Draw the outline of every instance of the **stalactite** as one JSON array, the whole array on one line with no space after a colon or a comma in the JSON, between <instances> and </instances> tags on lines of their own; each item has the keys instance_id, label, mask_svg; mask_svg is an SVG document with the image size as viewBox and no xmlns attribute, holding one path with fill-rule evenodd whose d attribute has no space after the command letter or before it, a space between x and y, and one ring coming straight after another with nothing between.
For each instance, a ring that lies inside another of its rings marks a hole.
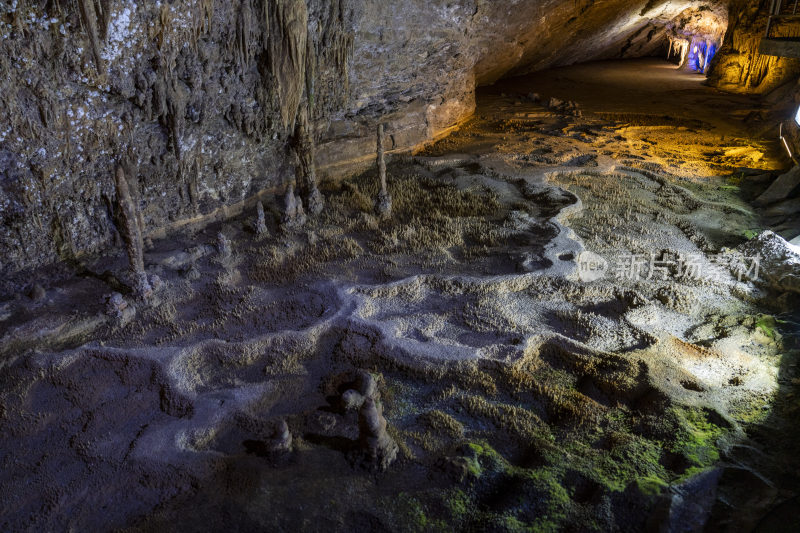
<instances>
[{"instance_id":1,"label":"stalactite","mask_svg":"<svg viewBox=\"0 0 800 533\"><path fill-rule=\"evenodd\" d=\"M156 36L156 42L159 50L163 51L167 43L167 37L171 31L172 25L172 13L170 9L170 4L166 3L161 5L159 15L159 23Z\"/></svg>"},{"instance_id":2,"label":"stalactite","mask_svg":"<svg viewBox=\"0 0 800 533\"><path fill-rule=\"evenodd\" d=\"M192 24L192 44L195 51L197 43L201 36L210 32L213 19L214 9L214 0L197 0L195 9L192 10L193 23Z\"/></svg>"},{"instance_id":3,"label":"stalactite","mask_svg":"<svg viewBox=\"0 0 800 533\"><path fill-rule=\"evenodd\" d=\"M100 18L95 8L95 4L94 0L77 0L82 24L87 34L95 61L96 69L98 73L104 72L105 68L101 53L101 48L100 39L98 35L98 19ZM106 31L103 28L103 33Z\"/></svg>"},{"instance_id":4,"label":"stalactite","mask_svg":"<svg viewBox=\"0 0 800 533\"><path fill-rule=\"evenodd\" d=\"M332 0L328 5L328 9L320 22L321 34L318 40L314 42L315 53L314 62L318 70L325 73L323 79L319 79L316 71L314 78L322 85L318 88L315 87L312 104L316 117L344 104L349 94L349 63L354 50L354 39L353 34L346 26L346 16L345 4L340 0Z\"/></svg>"},{"instance_id":5,"label":"stalactite","mask_svg":"<svg viewBox=\"0 0 800 533\"><path fill-rule=\"evenodd\" d=\"M306 52L306 72L305 77L306 85L305 90L309 108L313 109L315 102L315 84L317 73L317 55L311 38L308 38L306 42L307 49Z\"/></svg>"},{"instance_id":6,"label":"stalactite","mask_svg":"<svg viewBox=\"0 0 800 533\"><path fill-rule=\"evenodd\" d=\"M250 43L251 39L252 13L251 0L242 0L237 17L236 30L236 52L240 65L247 65L251 59Z\"/></svg>"},{"instance_id":7,"label":"stalactite","mask_svg":"<svg viewBox=\"0 0 800 533\"><path fill-rule=\"evenodd\" d=\"M292 128L306 83L306 62L308 13L305 0L275 0L269 3L270 11L267 24L268 31L267 46L271 67L271 72L275 81L280 102L282 123L285 128Z\"/></svg>"},{"instance_id":8,"label":"stalactite","mask_svg":"<svg viewBox=\"0 0 800 533\"><path fill-rule=\"evenodd\" d=\"M108 28L111 12L111 0L94 0L95 10L96 11L99 28L99 34L102 41L106 40L108 32Z\"/></svg>"},{"instance_id":9,"label":"stalactite","mask_svg":"<svg viewBox=\"0 0 800 533\"><path fill-rule=\"evenodd\" d=\"M164 118L166 126L169 132L174 151L177 159L181 161L181 150L180 141L184 125L186 104L185 98L177 85L178 81L173 78L167 90L166 99L166 113Z\"/></svg>"}]
</instances>

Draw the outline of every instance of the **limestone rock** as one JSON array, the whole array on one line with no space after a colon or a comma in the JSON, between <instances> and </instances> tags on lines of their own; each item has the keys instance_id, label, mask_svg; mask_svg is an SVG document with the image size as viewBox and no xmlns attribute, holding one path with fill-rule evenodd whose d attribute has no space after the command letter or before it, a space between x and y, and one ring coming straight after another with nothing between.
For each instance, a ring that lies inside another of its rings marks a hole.
<instances>
[{"instance_id":1,"label":"limestone rock","mask_svg":"<svg viewBox=\"0 0 800 533\"><path fill-rule=\"evenodd\" d=\"M201 274L196 265L192 263L185 268L181 270L181 275L185 278L190 281L195 281L201 278Z\"/></svg>"},{"instance_id":2,"label":"limestone rock","mask_svg":"<svg viewBox=\"0 0 800 533\"><path fill-rule=\"evenodd\" d=\"M135 307L129 304L121 294L115 292L106 298L106 313L113 319L123 325L127 323L134 317L136 312Z\"/></svg>"},{"instance_id":3,"label":"limestone rock","mask_svg":"<svg viewBox=\"0 0 800 533\"><path fill-rule=\"evenodd\" d=\"M153 292L148 276L145 272L133 273L133 286L135 295L141 300L148 300L152 296Z\"/></svg>"},{"instance_id":4,"label":"limestone rock","mask_svg":"<svg viewBox=\"0 0 800 533\"><path fill-rule=\"evenodd\" d=\"M387 422L383 415L380 403L371 398L367 398L359 411L359 447L362 454L363 463L370 468L375 468L382 471L387 469L397 456L398 447L387 431Z\"/></svg>"},{"instance_id":5,"label":"limestone rock","mask_svg":"<svg viewBox=\"0 0 800 533\"><path fill-rule=\"evenodd\" d=\"M298 164L296 168L296 179L301 197L305 200L308 211L311 215L319 215L324 207L324 200L318 186L316 175L314 140L310 128L307 109L303 108L299 113L293 142Z\"/></svg>"},{"instance_id":6,"label":"limestone rock","mask_svg":"<svg viewBox=\"0 0 800 533\"><path fill-rule=\"evenodd\" d=\"M778 177L767 190L756 199L754 203L761 206L771 204L786 199L792 191L796 189L800 183L800 166L795 166L788 172Z\"/></svg>"},{"instance_id":7,"label":"limestone rock","mask_svg":"<svg viewBox=\"0 0 800 533\"><path fill-rule=\"evenodd\" d=\"M294 185L290 184L285 195L284 202L284 212L282 222L284 229L291 231L295 231L300 229L306 224L306 217L301 200L295 193Z\"/></svg>"},{"instance_id":8,"label":"limestone rock","mask_svg":"<svg viewBox=\"0 0 800 533\"><path fill-rule=\"evenodd\" d=\"M291 451L292 441L292 436L287 423L285 420L281 420L272 436L267 443L267 446L270 451L274 453L282 453Z\"/></svg>"},{"instance_id":9,"label":"limestone rock","mask_svg":"<svg viewBox=\"0 0 800 533\"><path fill-rule=\"evenodd\" d=\"M4 139L0 167L9 173L0 192L0 227L10 228L0 235L3 263L12 270L59 261L59 246L66 244L74 254L100 252L113 241L117 228L106 207L116 199L113 180L87 180L87 176L110 175L109 159L88 154L116 154L121 148L144 156L127 180L142 235L236 204L262 191L278 187L292 161L285 144L299 110L307 101L311 123L330 124L314 133L320 136L315 155L317 168L335 168L338 174L352 171L352 163L374 152L374 127L381 120L391 120L392 149L412 149L456 125L475 111L475 88L512 75L609 56L645 57L661 51L668 28L712 41L727 19L726 1L657 2L644 11L640 4L622 0L581 3L559 0L550 3L497 0L490 2L398 2L303 0L219 3L173 0L168 11L186 18L172 23L161 2L101 2L101 18L82 2L24 2L23 26L0 39L1 56L27 66L25 76L7 76L0 80L4 127L16 133ZM67 110L60 95L64 79L83 79L93 62L104 78L102 94L114 96L101 106L91 102L98 89L89 83L74 85ZM761 56L740 79L759 83L763 72L796 72L788 59L766 65ZM24 21L64 20L66 4L86 9L54 36L52 26ZM308 212L315 213L320 205L313 194L302 197ZM125 41L107 40L107 28L116 28ZM107 122L119 135L100 134L99 124ZM750 49L726 51L732 57L748 57ZM58 187L40 186L58 175Z\"/></svg>"},{"instance_id":10,"label":"limestone rock","mask_svg":"<svg viewBox=\"0 0 800 533\"><path fill-rule=\"evenodd\" d=\"M148 281L151 287L154 292L158 292L164 288L164 283L159 275L153 274L148 275Z\"/></svg>"},{"instance_id":11,"label":"limestone rock","mask_svg":"<svg viewBox=\"0 0 800 533\"><path fill-rule=\"evenodd\" d=\"M356 384L358 392L365 398L377 399L379 394L377 382L372 374L364 370L359 370L357 373Z\"/></svg>"},{"instance_id":12,"label":"limestone rock","mask_svg":"<svg viewBox=\"0 0 800 533\"><path fill-rule=\"evenodd\" d=\"M376 213L382 218L388 218L391 216L392 208L392 203L391 196L387 193L380 192L378 196L376 203Z\"/></svg>"},{"instance_id":13,"label":"limestone rock","mask_svg":"<svg viewBox=\"0 0 800 533\"><path fill-rule=\"evenodd\" d=\"M342 408L346 410L360 409L366 399L358 392L354 390L350 389L342 394L341 400Z\"/></svg>"},{"instance_id":14,"label":"limestone rock","mask_svg":"<svg viewBox=\"0 0 800 533\"><path fill-rule=\"evenodd\" d=\"M257 215L255 224L255 228L256 234L260 236L264 236L268 234L268 229L266 224L266 220L263 205L260 201L257 204Z\"/></svg>"},{"instance_id":15,"label":"limestone rock","mask_svg":"<svg viewBox=\"0 0 800 533\"><path fill-rule=\"evenodd\" d=\"M46 292L43 287L39 283L35 283L28 292L27 295L32 301L40 301L46 297Z\"/></svg>"},{"instance_id":16,"label":"limestone rock","mask_svg":"<svg viewBox=\"0 0 800 533\"><path fill-rule=\"evenodd\" d=\"M162 384L159 395L160 399L160 409L165 413L172 417L181 418L191 417L194 412L194 405L190 399L179 393L169 384Z\"/></svg>"},{"instance_id":17,"label":"limestone rock","mask_svg":"<svg viewBox=\"0 0 800 533\"><path fill-rule=\"evenodd\" d=\"M738 255L731 264L734 275L744 274L755 278L756 283L764 285L773 290L780 292L800 293L800 252L780 236L771 231L765 231L737 248ZM757 267L757 272L753 269Z\"/></svg>"},{"instance_id":18,"label":"limestone rock","mask_svg":"<svg viewBox=\"0 0 800 533\"><path fill-rule=\"evenodd\" d=\"M324 207L324 200L322 194L319 190L317 186L315 185L309 194L307 199L309 211L311 214L318 215L323 211Z\"/></svg>"},{"instance_id":19,"label":"limestone rock","mask_svg":"<svg viewBox=\"0 0 800 533\"><path fill-rule=\"evenodd\" d=\"M232 254L232 250L231 241L221 232L217 234L217 242L216 244L219 255L222 260L227 260L231 258Z\"/></svg>"}]
</instances>

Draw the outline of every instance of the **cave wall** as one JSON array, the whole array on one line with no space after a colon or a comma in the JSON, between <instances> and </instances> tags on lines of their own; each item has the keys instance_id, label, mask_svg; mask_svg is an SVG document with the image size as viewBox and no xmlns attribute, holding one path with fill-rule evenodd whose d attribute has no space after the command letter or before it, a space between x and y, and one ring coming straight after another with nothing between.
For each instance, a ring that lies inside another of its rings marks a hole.
<instances>
[{"instance_id":1,"label":"cave wall","mask_svg":"<svg viewBox=\"0 0 800 533\"><path fill-rule=\"evenodd\" d=\"M293 173L286 146L300 101L309 95L313 117L324 117L346 104L348 63L352 47L352 11L345 1L263 0L224 2L209 0L181 0L159 3L110 0L69 0L38 2L20 0L0 8L2 23L0 98L0 252L4 270L15 266L40 264L103 249L116 241L114 167L123 164L148 233L216 213L222 207L234 206L262 191L282 185Z\"/></svg>"},{"instance_id":2,"label":"cave wall","mask_svg":"<svg viewBox=\"0 0 800 533\"><path fill-rule=\"evenodd\" d=\"M0 184L0 272L5 273L120 246L115 213L114 167L123 165L147 235L156 236L188 223L229 216L261 197L269 198L294 176L294 159L287 148L298 107L309 106L318 144L317 162L322 178L341 175L373 160L376 122L386 122L389 150L407 150L446 133L474 111L474 87L510 75L599 58L638 57L661 51L668 35L715 32L726 13L723 1L529 0L406 0L395 2L368 0L178 0L154 2L123 0L17 0L0 4Z\"/></svg>"},{"instance_id":3,"label":"cave wall","mask_svg":"<svg viewBox=\"0 0 800 533\"><path fill-rule=\"evenodd\" d=\"M759 44L765 33L771 0L732 0L729 12L729 23L723 44L716 55L709 73L709 83L723 90L753 94L763 94L772 91L785 83L797 80L800 75L800 60L759 54ZM774 24L770 35L777 37L793 37L800 36L800 24L783 22Z\"/></svg>"},{"instance_id":4,"label":"cave wall","mask_svg":"<svg viewBox=\"0 0 800 533\"><path fill-rule=\"evenodd\" d=\"M374 149L374 122L379 118L386 121L394 149L404 149L443 135L474 111L474 86L490 84L505 76L522 75L552 67L600 59L644 57L667 53L669 36L720 41L725 29L728 10L725 0L695 1L643 0L639 1L609 0L600 2L595 0L492 0L432 1L406 0L402 2L359 2L353 61L351 72L353 92L348 109L334 118L320 148L319 165L331 175L358 162L369 163Z\"/></svg>"}]
</instances>

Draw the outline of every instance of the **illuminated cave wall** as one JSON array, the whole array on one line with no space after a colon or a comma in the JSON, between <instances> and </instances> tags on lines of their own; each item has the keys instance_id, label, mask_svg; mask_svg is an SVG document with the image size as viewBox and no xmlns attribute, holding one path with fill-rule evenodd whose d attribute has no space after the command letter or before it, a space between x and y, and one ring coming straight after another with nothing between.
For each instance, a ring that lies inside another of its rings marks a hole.
<instances>
[{"instance_id":1,"label":"illuminated cave wall","mask_svg":"<svg viewBox=\"0 0 800 533\"><path fill-rule=\"evenodd\" d=\"M716 53L719 41L712 41L702 38L693 38L688 44L686 56L684 63L685 69L698 73L708 73L710 66Z\"/></svg>"},{"instance_id":2,"label":"illuminated cave wall","mask_svg":"<svg viewBox=\"0 0 800 533\"><path fill-rule=\"evenodd\" d=\"M156 236L187 223L228 216L251 204L258 194L270 199L294 176L294 160L288 148L296 109L309 101L318 144L317 164L322 178L341 175L374 160L376 123L387 123L388 150L407 150L448 131L473 112L475 87L505 76L600 58L640 57L664 52L669 34L711 39L727 16L726 0L401 0L174 0L170 2L135 2L131 0L21 0L0 3L0 200L0 275L120 246L115 217L114 165L124 165L147 234Z\"/></svg>"},{"instance_id":3,"label":"illuminated cave wall","mask_svg":"<svg viewBox=\"0 0 800 533\"><path fill-rule=\"evenodd\" d=\"M767 93L786 83L797 80L800 75L800 60L759 54L759 44L765 33L771 0L732 0L729 12L729 24L723 43L711 65L709 76L709 83L724 90L756 94ZM778 37L800 36L800 25L795 22L791 23L784 22L773 25L771 35Z\"/></svg>"}]
</instances>

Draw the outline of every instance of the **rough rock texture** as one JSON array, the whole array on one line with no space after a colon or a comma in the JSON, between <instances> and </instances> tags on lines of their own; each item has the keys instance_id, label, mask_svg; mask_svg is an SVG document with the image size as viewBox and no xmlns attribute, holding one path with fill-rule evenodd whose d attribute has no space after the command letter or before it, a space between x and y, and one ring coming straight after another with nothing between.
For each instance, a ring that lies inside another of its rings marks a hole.
<instances>
[{"instance_id":1,"label":"rough rock texture","mask_svg":"<svg viewBox=\"0 0 800 533\"><path fill-rule=\"evenodd\" d=\"M765 33L771 0L733 0L730 5L729 24L723 44L712 63L712 69L709 75L709 83L725 90L761 94L768 92L789 81L796 80L800 72L800 60L759 54L759 45ZM773 25L771 35L775 37L793 37L800 36L800 28L796 23L781 22Z\"/></svg>"},{"instance_id":2,"label":"rough rock texture","mask_svg":"<svg viewBox=\"0 0 800 533\"><path fill-rule=\"evenodd\" d=\"M781 296L791 293L800 293L800 253L797 248L792 246L779 236L771 231L765 231L736 249L745 257L759 257L760 282ZM747 266L742 265L740 269L745 270Z\"/></svg>"},{"instance_id":3,"label":"rough rock texture","mask_svg":"<svg viewBox=\"0 0 800 533\"><path fill-rule=\"evenodd\" d=\"M122 164L141 213L145 237L204 220L226 217L252 205L268 191L280 189L291 179L294 163L288 148L298 108L304 100L311 106L310 123L320 141L317 160L321 178L342 173L361 160L369 162L375 150L374 128L378 119L387 121L388 150L408 149L441 134L473 113L475 84L489 84L503 75L598 58L642 56L665 50L667 35L714 32L724 25L723 1L548 1L488 0L376 2L365 0L178 0L168 3L81 0L54 2L24 0L0 6L0 67L6 75L0 81L0 265L5 274L30 266L73 258L108 247L118 232L113 218L115 165Z\"/></svg>"},{"instance_id":4,"label":"rough rock texture","mask_svg":"<svg viewBox=\"0 0 800 533\"><path fill-rule=\"evenodd\" d=\"M585 93L562 96L581 103L585 118L508 97L480 97L481 110L460 131L413 158L390 158L387 171L394 216L378 223L372 212L378 185L375 169L337 183L322 183L327 209L298 232L279 233L276 212L265 221L271 235L254 240L249 228L254 209L203 231L155 239L143 254L149 271L164 278L159 304L138 305L136 315L117 318L125 297L102 315L109 284L92 277L35 278L46 294L37 302L22 294L0 306L0 530L108 531L227 531L644 531L679 524L701 527L715 498L687 476L724 463L739 470L718 475L717 500L725 523L754 525L772 497L770 486L738 468L742 461L773 485L790 505L797 490L796 402L797 353L778 344L791 318L761 316L758 288L712 268L719 244L737 245L754 217L722 180L700 180L697 187L679 177L711 163L737 169L747 155L716 157L717 149L734 147L730 131L702 125L744 98L720 94L660 62L644 60L558 69ZM688 254L709 276L702 279L646 261L648 274L617 267L621 254ZM613 92L598 83L597 68L617 81L616 94L643 80L661 91L617 96L632 106L602 118L592 113L592 97ZM577 277L584 248L606 258L613 269L589 284ZM126 256L87 259L86 271L125 270ZM665 103L698 120L662 116ZM526 84L547 98L568 91ZM667 167L671 149L680 153L681 167ZM664 498L666 515L648 518ZM701 105L709 95L719 96L714 109ZM750 521L738 517L756 499ZM786 394L785 411L774 397ZM758 431L745 441L743 428ZM646 150L639 134L653 140ZM774 462L775 452L792 460Z\"/></svg>"},{"instance_id":5,"label":"rough rock texture","mask_svg":"<svg viewBox=\"0 0 800 533\"><path fill-rule=\"evenodd\" d=\"M279 185L292 175L286 148L301 98L310 99L314 116L325 116L345 104L347 59L352 41L352 9L343 2L305 2L300 0L216 2L209 0L160 3L102 2L106 10L97 18L93 2L17 2L0 7L2 26L2 68L0 126L0 251L5 269L69 258L108 244L117 232L111 210L115 196L113 167L123 164L147 234L215 213L222 206L234 206L258 192Z\"/></svg>"},{"instance_id":6,"label":"rough rock texture","mask_svg":"<svg viewBox=\"0 0 800 533\"><path fill-rule=\"evenodd\" d=\"M386 470L397 457L398 447L387 431L387 422L383 415L381 405L371 398L366 398L359 412L359 442L365 463L381 470Z\"/></svg>"}]
</instances>

